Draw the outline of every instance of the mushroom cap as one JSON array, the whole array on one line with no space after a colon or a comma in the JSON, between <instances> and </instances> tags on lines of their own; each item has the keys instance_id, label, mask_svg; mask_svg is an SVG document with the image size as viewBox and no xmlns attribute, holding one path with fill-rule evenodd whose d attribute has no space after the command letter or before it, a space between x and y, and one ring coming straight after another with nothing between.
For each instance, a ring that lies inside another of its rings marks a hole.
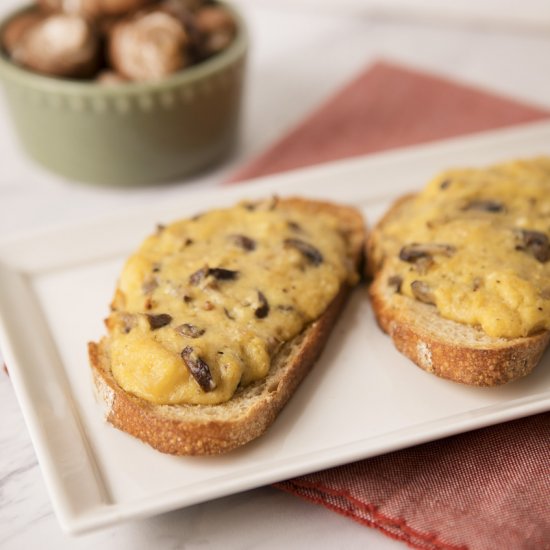
<instances>
[{"instance_id":1,"label":"mushroom cap","mask_svg":"<svg viewBox=\"0 0 550 550\"><path fill-rule=\"evenodd\" d=\"M46 16L30 27L16 44L12 52L13 59L21 65L46 75L65 77L87 76L97 63L99 51L99 42L95 32L88 22L80 16L59 13Z\"/></svg>"},{"instance_id":2,"label":"mushroom cap","mask_svg":"<svg viewBox=\"0 0 550 550\"><path fill-rule=\"evenodd\" d=\"M157 80L169 75L187 66L191 61L187 51L189 41L187 33L178 19L162 11L153 11L139 14L132 18L121 22L112 29L109 45L109 55L112 67L128 79L138 81Z\"/></svg>"}]
</instances>

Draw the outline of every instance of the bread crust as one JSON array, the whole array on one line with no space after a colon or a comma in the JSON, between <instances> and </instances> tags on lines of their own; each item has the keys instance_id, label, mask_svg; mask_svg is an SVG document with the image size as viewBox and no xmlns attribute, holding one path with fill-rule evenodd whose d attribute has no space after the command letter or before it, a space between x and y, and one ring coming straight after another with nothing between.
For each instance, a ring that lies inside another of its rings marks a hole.
<instances>
[{"instance_id":1,"label":"bread crust","mask_svg":"<svg viewBox=\"0 0 550 550\"><path fill-rule=\"evenodd\" d=\"M526 337L509 339L489 337L478 328L463 324L441 317L433 305L425 304L396 292L388 282L391 273L384 267L384 259L380 244L384 237L384 226L413 200L415 195L406 195L396 201L369 235L366 246L367 252L366 274L372 279L369 290L372 305L378 324L392 339L396 348L421 368L440 377L473 386L497 386L516 380L530 373L538 363L550 341L550 331L545 331Z\"/></svg>"},{"instance_id":2,"label":"bread crust","mask_svg":"<svg viewBox=\"0 0 550 550\"><path fill-rule=\"evenodd\" d=\"M312 323L298 336L284 345L275 357L267 378L239 390L229 402L213 405L156 405L124 391L117 383L111 372L109 358L109 340L106 336L98 343L91 342L87 345L97 399L105 406L105 419L114 426L138 438L161 452L178 455L208 455L224 453L241 446L258 437L270 426L321 353L332 329L337 320L351 289L346 283L319 319ZM362 217L356 209L326 202L312 201L300 198L290 198L283 201L286 205L314 214L323 211L337 217L346 236L356 264L359 271L364 248L365 229Z\"/></svg>"}]
</instances>

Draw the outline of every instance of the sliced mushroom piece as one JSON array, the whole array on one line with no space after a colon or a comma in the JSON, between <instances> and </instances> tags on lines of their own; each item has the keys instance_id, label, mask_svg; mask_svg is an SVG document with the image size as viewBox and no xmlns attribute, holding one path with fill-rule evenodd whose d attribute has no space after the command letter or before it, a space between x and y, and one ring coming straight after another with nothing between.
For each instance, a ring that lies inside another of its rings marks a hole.
<instances>
[{"instance_id":1,"label":"sliced mushroom piece","mask_svg":"<svg viewBox=\"0 0 550 550\"><path fill-rule=\"evenodd\" d=\"M550 260L550 242L546 234L535 230L520 229L515 232L521 242L516 247L516 249L524 251L535 257L539 262L544 263Z\"/></svg>"},{"instance_id":2,"label":"sliced mushroom piece","mask_svg":"<svg viewBox=\"0 0 550 550\"><path fill-rule=\"evenodd\" d=\"M137 324L137 317L135 314L125 313L121 313L120 318L122 325L124 334L128 334Z\"/></svg>"},{"instance_id":3,"label":"sliced mushroom piece","mask_svg":"<svg viewBox=\"0 0 550 550\"><path fill-rule=\"evenodd\" d=\"M172 316L168 314L162 313L160 314L147 314L147 317L151 330L156 330L170 324L172 320Z\"/></svg>"},{"instance_id":4,"label":"sliced mushroom piece","mask_svg":"<svg viewBox=\"0 0 550 550\"><path fill-rule=\"evenodd\" d=\"M257 319L262 319L268 316L270 308L268 301L264 294L260 291L258 291L259 306L255 309L254 313Z\"/></svg>"},{"instance_id":5,"label":"sliced mushroom piece","mask_svg":"<svg viewBox=\"0 0 550 550\"><path fill-rule=\"evenodd\" d=\"M287 223L288 227L294 232L300 233L303 232L303 229L300 224L292 220L289 220Z\"/></svg>"},{"instance_id":6,"label":"sliced mushroom piece","mask_svg":"<svg viewBox=\"0 0 550 550\"><path fill-rule=\"evenodd\" d=\"M500 202L495 200L489 199L480 199L478 200L474 200L467 204L462 210L467 211L477 211L495 213L505 212L505 206Z\"/></svg>"},{"instance_id":7,"label":"sliced mushroom piece","mask_svg":"<svg viewBox=\"0 0 550 550\"><path fill-rule=\"evenodd\" d=\"M154 290L158 287L159 283L156 277L152 277L150 278L145 280L142 285L142 291L144 295L148 295L152 294Z\"/></svg>"},{"instance_id":8,"label":"sliced mushroom piece","mask_svg":"<svg viewBox=\"0 0 550 550\"><path fill-rule=\"evenodd\" d=\"M235 318L231 312L225 307L223 308L225 316L230 320L235 320Z\"/></svg>"},{"instance_id":9,"label":"sliced mushroom piece","mask_svg":"<svg viewBox=\"0 0 550 550\"><path fill-rule=\"evenodd\" d=\"M398 275L393 275L388 278L387 282L388 286L392 288L398 293L400 292L403 281L402 277Z\"/></svg>"},{"instance_id":10,"label":"sliced mushroom piece","mask_svg":"<svg viewBox=\"0 0 550 550\"><path fill-rule=\"evenodd\" d=\"M195 286L199 284L207 275L208 273L208 267L204 267L200 269L191 274L189 278L189 282L190 284Z\"/></svg>"},{"instance_id":11,"label":"sliced mushroom piece","mask_svg":"<svg viewBox=\"0 0 550 550\"><path fill-rule=\"evenodd\" d=\"M455 253L456 249L454 246L446 244L432 243L412 243L402 247L399 253L399 258L404 261L411 263L414 263L421 259L426 258L430 259L436 255L441 255L449 257Z\"/></svg>"},{"instance_id":12,"label":"sliced mushroom piece","mask_svg":"<svg viewBox=\"0 0 550 550\"><path fill-rule=\"evenodd\" d=\"M416 280L411 283L411 290L415 298L420 301L427 304L435 305L435 297L431 288L425 281Z\"/></svg>"},{"instance_id":13,"label":"sliced mushroom piece","mask_svg":"<svg viewBox=\"0 0 550 550\"><path fill-rule=\"evenodd\" d=\"M195 325L189 323L185 323L180 325L174 329L179 335L194 339L198 338L204 334L206 330Z\"/></svg>"},{"instance_id":14,"label":"sliced mushroom piece","mask_svg":"<svg viewBox=\"0 0 550 550\"><path fill-rule=\"evenodd\" d=\"M191 346L187 346L181 351L181 356L190 373L205 393L213 390L216 388L216 384L212 377L210 369L207 363L199 357Z\"/></svg>"},{"instance_id":15,"label":"sliced mushroom piece","mask_svg":"<svg viewBox=\"0 0 550 550\"><path fill-rule=\"evenodd\" d=\"M248 236L240 234L229 235L229 237L232 243L236 246L246 251L251 251L255 250L256 246L256 241Z\"/></svg>"},{"instance_id":16,"label":"sliced mushroom piece","mask_svg":"<svg viewBox=\"0 0 550 550\"><path fill-rule=\"evenodd\" d=\"M300 239L292 238L288 238L284 240L284 246L294 248L297 250L311 263L316 266L320 265L323 261L323 257L320 251L312 245Z\"/></svg>"},{"instance_id":17,"label":"sliced mushroom piece","mask_svg":"<svg viewBox=\"0 0 550 550\"><path fill-rule=\"evenodd\" d=\"M217 280L235 280L239 275L239 271L227 269L223 268L217 267L215 268L208 268L207 275L213 277Z\"/></svg>"}]
</instances>

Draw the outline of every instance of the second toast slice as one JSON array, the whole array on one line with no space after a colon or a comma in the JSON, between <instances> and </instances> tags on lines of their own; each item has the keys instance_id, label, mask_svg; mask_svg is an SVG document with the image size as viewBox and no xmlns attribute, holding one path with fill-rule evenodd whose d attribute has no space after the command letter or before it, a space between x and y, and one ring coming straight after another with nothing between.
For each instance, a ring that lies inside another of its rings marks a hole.
<instances>
[{"instance_id":1,"label":"second toast slice","mask_svg":"<svg viewBox=\"0 0 550 550\"><path fill-rule=\"evenodd\" d=\"M495 386L515 380L529 373L538 363L550 340L547 313L550 288L548 241L544 213L550 207L547 196L550 191L550 159L534 159L507 163L486 169L454 170L435 177L422 195L408 195L397 200L369 235L367 249L368 271L373 280L369 291L378 323L391 337L396 347L421 368L444 378L475 386ZM472 248L481 252L469 255L462 252ZM441 313L442 308L457 318ZM517 268L507 267L508 260ZM490 293L491 285L498 290Z\"/></svg>"}]
</instances>

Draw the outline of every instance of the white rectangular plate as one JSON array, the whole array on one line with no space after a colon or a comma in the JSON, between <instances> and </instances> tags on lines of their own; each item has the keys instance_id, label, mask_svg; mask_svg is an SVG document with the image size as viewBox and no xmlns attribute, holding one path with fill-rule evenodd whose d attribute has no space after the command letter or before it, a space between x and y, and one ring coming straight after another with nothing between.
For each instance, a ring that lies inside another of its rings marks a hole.
<instances>
[{"instance_id":1,"label":"white rectangular plate","mask_svg":"<svg viewBox=\"0 0 550 550\"><path fill-rule=\"evenodd\" d=\"M267 434L241 449L222 457L193 458L166 456L104 423L92 392L85 344L100 337L117 276L124 259L157 224L216 206L229 205L242 198L295 194L330 199L359 206L371 225L397 195L419 188L443 167L481 165L511 158L550 153L550 124L544 123L337 163L268 178L253 184L182 197L181 203L90 224L0 243L0 342L61 526L71 533L81 532L131 518L147 516L464 431L544 411L550 410L550 369L548 353L532 376L500 388L472 388L444 381L419 369L393 349L390 339L377 329L364 289L357 290L335 330L322 357Z\"/></svg>"}]
</instances>

